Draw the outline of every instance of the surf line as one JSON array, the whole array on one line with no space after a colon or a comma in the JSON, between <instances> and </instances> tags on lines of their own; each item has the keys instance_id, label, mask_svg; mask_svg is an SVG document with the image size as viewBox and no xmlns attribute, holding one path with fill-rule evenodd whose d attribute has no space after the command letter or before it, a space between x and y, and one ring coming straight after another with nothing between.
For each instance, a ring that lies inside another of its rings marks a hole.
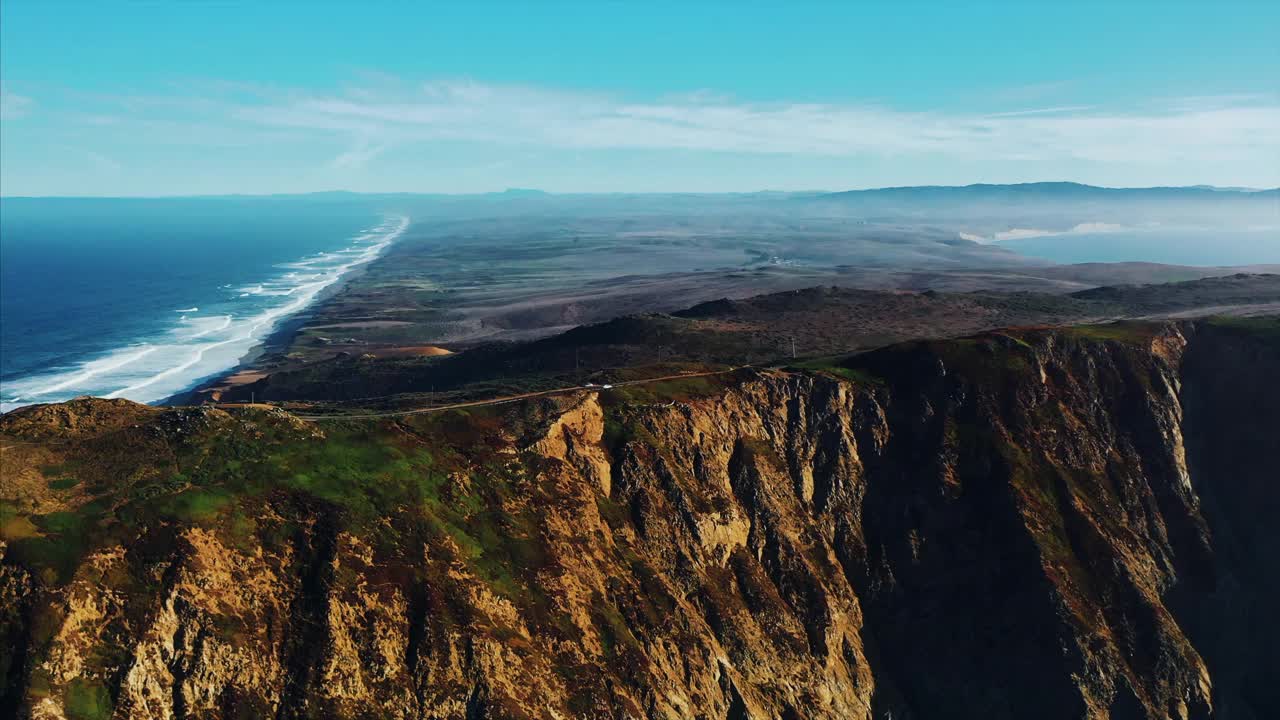
<instances>
[{"instance_id":1,"label":"surf line","mask_svg":"<svg viewBox=\"0 0 1280 720\"><path fill-rule=\"evenodd\" d=\"M89 363L83 372L56 384L41 388L26 394L30 396L37 396L59 391L86 381L102 373L121 368L154 352L157 348L153 346L145 346L142 350L118 359L114 362L97 361L97 363ZM15 398L14 400L20 400L23 398Z\"/></svg>"},{"instance_id":2,"label":"surf line","mask_svg":"<svg viewBox=\"0 0 1280 720\"><path fill-rule=\"evenodd\" d=\"M137 383L115 390L104 397L115 398L131 394L196 366L210 350L234 343L254 340L263 329L272 327L282 318L298 311L309 305L321 291L338 281L352 269L376 259L383 250L403 234L409 227L411 220L408 216L397 216L384 222L384 227L395 221L395 226L387 229L377 243L372 243L353 259L335 268L321 280L294 289L304 291L296 299L284 306L269 310L249 319L247 330L227 339L198 346L185 362L168 368ZM230 316L223 327L230 325Z\"/></svg>"}]
</instances>

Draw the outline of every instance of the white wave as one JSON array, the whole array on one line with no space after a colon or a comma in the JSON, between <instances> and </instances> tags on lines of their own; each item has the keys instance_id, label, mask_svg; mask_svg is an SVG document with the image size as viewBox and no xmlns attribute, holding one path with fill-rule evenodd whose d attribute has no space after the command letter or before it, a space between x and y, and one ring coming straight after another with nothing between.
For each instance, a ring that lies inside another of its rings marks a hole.
<instances>
[{"instance_id":1,"label":"white wave","mask_svg":"<svg viewBox=\"0 0 1280 720\"><path fill-rule=\"evenodd\" d=\"M206 336L219 331L227 329L231 324L233 316L229 314L205 318L200 318L193 320L188 320L187 325L197 331L191 334L185 335L186 339L193 339Z\"/></svg>"},{"instance_id":2,"label":"white wave","mask_svg":"<svg viewBox=\"0 0 1280 720\"><path fill-rule=\"evenodd\" d=\"M195 318L183 317L167 337L141 346L126 347L70 369L50 373L35 378L6 383L6 397L0 404L0 412L34 402L53 402L84 394L97 394L112 398L122 397L141 402L154 402L182 391L200 379L231 368L284 318L311 303L320 293L352 269L375 259L383 250L403 234L411 220L400 215L387 224L387 229L369 242L334 253L321 253L300 263L310 263L305 273L283 274L274 279L237 289L241 297L252 296L254 304L280 303L246 316L231 313ZM196 312L195 307L183 312Z\"/></svg>"},{"instance_id":3,"label":"white wave","mask_svg":"<svg viewBox=\"0 0 1280 720\"><path fill-rule=\"evenodd\" d=\"M180 313L190 313L199 311L199 307L190 307L192 308L179 309L174 312Z\"/></svg>"},{"instance_id":4,"label":"white wave","mask_svg":"<svg viewBox=\"0 0 1280 720\"><path fill-rule=\"evenodd\" d=\"M86 362L70 372L50 377L23 379L6 383L6 389L12 393L12 397L0 403L4 411L19 406L42 396L58 393L69 388L84 386L96 377L125 367L155 352L158 347L146 345L120 349L110 352L104 357Z\"/></svg>"}]
</instances>

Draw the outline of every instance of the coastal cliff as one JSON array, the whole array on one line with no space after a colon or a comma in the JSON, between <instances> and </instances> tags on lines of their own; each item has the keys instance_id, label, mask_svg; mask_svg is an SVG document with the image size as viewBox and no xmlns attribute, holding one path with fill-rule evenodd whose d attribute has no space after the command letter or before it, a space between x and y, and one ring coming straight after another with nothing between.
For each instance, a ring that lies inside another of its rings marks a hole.
<instances>
[{"instance_id":1,"label":"coastal cliff","mask_svg":"<svg viewBox=\"0 0 1280 720\"><path fill-rule=\"evenodd\" d=\"M159 408L93 399L24 408L0 418L4 468L0 522L0 715L36 718L777 718L1262 718L1280 715L1280 585L1271 569L1280 550L1275 459L1280 428L1280 325L1265 319L993 332L965 339L904 343L811 370L754 370L436 414L312 423L272 409Z\"/></svg>"}]
</instances>

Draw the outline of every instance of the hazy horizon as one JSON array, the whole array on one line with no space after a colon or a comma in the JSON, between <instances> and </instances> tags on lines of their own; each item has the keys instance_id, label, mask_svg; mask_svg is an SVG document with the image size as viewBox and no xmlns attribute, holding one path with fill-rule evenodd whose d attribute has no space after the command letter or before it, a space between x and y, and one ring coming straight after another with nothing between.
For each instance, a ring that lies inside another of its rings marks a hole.
<instances>
[{"instance_id":1,"label":"hazy horizon","mask_svg":"<svg viewBox=\"0 0 1280 720\"><path fill-rule=\"evenodd\" d=\"M438 192L403 190L367 191L335 188L293 192L263 193L151 194L127 195L116 194L90 195L56 194L38 195L6 194L0 190L0 199L83 199L87 200L174 199L279 197L336 194L371 195L411 195L457 197L511 194L521 194L561 196L660 195L782 195L831 194L888 190L990 187L1012 187L1034 185L1053 185L1076 186L1106 190L1207 190L1218 192L1247 194L1280 191L1280 185L1264 187L1242 186L1226 186L1207 184L1134 186L1114 186L1098 185L1071 180L1035 180L1017 183L997 183L977 182L957 184L931 184L925 183L884 186L811 188L790 190L767 188L751 190L663 191L659 190L647 191L546 190L535 187L499 187L494 189L463 192Z\"/></svg>"}]
</instances>

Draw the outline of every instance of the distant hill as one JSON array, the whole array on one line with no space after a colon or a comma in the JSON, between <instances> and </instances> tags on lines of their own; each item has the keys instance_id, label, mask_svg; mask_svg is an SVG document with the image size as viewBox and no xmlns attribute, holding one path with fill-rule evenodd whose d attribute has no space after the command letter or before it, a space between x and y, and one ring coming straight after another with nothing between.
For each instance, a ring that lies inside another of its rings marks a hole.
<instances>
[{"instance_id":1,"label":"distant hill","mask_svg":"<svg viewBox=\"0 0 1280 720\"><path fill-rule=\"evenodd\" d=\"M1256 200L1259 196L1275 198L1280 196L1280 188L1263 190L1249 188L1219 187L1207 185L1134 188L1112 188L1062 181L1012 184L973 184L961 186L905 186L843 191L822 194L810 199L827 200L846 200L870 197L912 197L931 200L989 198L1100 199L1104 198L1126 200L1144 197L1173 198L1197 198L1212 197L1217 200L1234 195L1246 196L1250 200Z\"/></svg>"}]
</instances>

